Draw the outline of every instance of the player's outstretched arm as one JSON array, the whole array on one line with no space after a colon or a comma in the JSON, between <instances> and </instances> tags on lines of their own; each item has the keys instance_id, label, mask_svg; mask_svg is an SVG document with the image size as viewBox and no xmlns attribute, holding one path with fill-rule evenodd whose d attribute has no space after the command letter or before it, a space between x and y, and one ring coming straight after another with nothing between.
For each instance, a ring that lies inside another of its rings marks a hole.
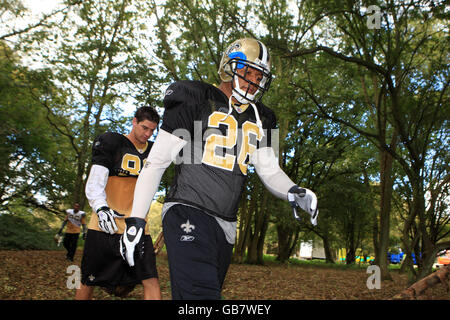
<instances>
[{"instance_id":1,"label":"player's outstretched arm","mask_svg":"<svg viewBox=\"0 0 450 320\"><path fill-rule=\"evenodd\" d=\"M318 213L317 204L317 196L310 190L305 188L301 188L290 179L279 166L278 161L273 150L270 146L265 148L261 148L254 151L250 157L250 161L254 166L256 171L262 182L269 191L278 198L289 201L293 209L294 216L297 220L301 220L297 213L296 208L299 207L311 216L311 223L316 226L317 222Z\"/></svg>"},{"instance_id":2,"label":"player's outstretched arm","mask_svg":"<svg viewBox=\"0 0 450 320\"><path fill-rule=\"evenodd\" d=\"M68 221L67 218L62 222L62 223L60 227L60 229L59 229L57 234L60 235L62 234L63 230L66 225Z\"/></svg>"},{"instance_id":3,"label":"player's outstretched arm","mask_svg":"<svg viewBox=\"0 0 450 320\"><path fill-rule=\"evenodd\" d=\"M138 177L135 189L132 211L130 217L133 217L145 219L154 196L159 187L160 181L164 172L175 159L181 149L185 146L187 142L180 138L161 129L153 145L145 164Z\"/></svg>"},{"instance_id":4,"label":"player's outstretched arm","mask_svg":"<svg viewBox=\"0 0 450 320\"><path fill-rule=\"evenodd\" d=\"M144 240L142 237L145 226L145 219L149 210L151 203L160 183L163 173L175 159L179 152L185 146L187 142L161 129L154 143L144 166L140 173L136 184L133 203L132 211L129 218L125 219L126 225L126 229L124 234L121 238L121 252L122 256L130 266L134 266L134 250L137 245L141 247L140 243Z\"/></svg>"},{"instance_id":5,"label":"player's outstretched arm","mask_svg":"<svg viewBox=\"0 0 450 320\"><path fill-rule=\"evenodd\" d=\"M250 157L250 163L254 165L256 171L262 182L269 191L275 196L283 200L287 200L287 195L290 188L296 185L284 172L280 167L272 147L266 147L255 150Z\"/></svg>"}]
</instances>

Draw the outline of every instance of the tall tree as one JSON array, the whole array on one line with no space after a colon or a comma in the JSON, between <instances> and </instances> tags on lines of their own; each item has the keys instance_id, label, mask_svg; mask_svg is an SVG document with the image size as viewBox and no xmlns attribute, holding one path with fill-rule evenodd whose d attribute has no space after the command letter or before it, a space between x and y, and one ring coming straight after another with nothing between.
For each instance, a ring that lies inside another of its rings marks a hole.
<instances>
[{"instance_id":1,"label":"tall tree","mask_svg":"<svg viewBox=\"0 0 450 320\"><path fill-rule=\"evenodd\" d=\"M140 103L132 98L140 98L145 104L155 100L152 88L153 71L151 62L145 59L138 38L141 32L145 31L144 18L136 9L134 1L124 0L119 2L103 1L84 1L76 6L68 15L64 23L58 26L57 33L58 37L53 40L57 47L49 45L52 50L42 56L42 61L52 69L54 83L59 88L50 95L34 97L47 109L47 120L59 134L64 135L71 145L70 156L75 168L72 200L85 204L84 189L89 168L90 148L94 137L106 130L124 131L125 119L121 114L125 103ZM146 91L139 92L139 84L146 83Z\"/></svg>"},{"instance_id":2,"label":"tall tree","mask_svg":"<svg viewBox=\"0 0 450 320\"><path fill-rule=\"evenodd\" d=\"M339 104L331 107L320 102L321 98L311 93L311 98L317 106L320 114L335 121L344 123L376 145L380 151L381 175L383 179L380 219L380 232L378 258L383 278L389 278L386 257L388 243L390 199L392 180L390 171L392 167L391 157L400 163L407 174L413 190L413 209L406 223L407 231L416 217L420 220L420 232L425 241L424 259L430 262L436 247L430 244L425 221L424 191L422 173L427 155L430 151L429 136L441 127L448 111L445 97L448 86L448 66L444 48L448 45L448 39L444 35L442 15L444 8L444 1L414 1L378 3L381 23L373 29L367 22L371 15L363 12L359 3L345 3L337 1L325 11L325 2L315 3L319 9L326 12L327 22L337 29L336 35L341 41L332 46L320 40L315 47L293 51L286 56L290 58L321 52L344 62L356 65L371 79L375 78L372 89L375 111L372 126L360 126L344 119L335 113ZM405 243L405 250L411 254L411 247Z\"/></svg>"},{"instance_id":3,"label":"tall tree","mask_svg":"<svg viewBox=\"0 0 450 320\"><path fill-rule=\"evenodd\" d=\"M33 208L41 208L54 213L59 213L59 205L67 199L67 195L73 192L72 183L74 176L67 158L70 148L62 136L49 125L46 110L36 98L51 95L56 89L55 85L51 83L52 71L42 66L38 58L32 58L32 42L44 43L53 32L53 28L64 20L68 12L78 1L68 1L49 13L43 14L35 18L21 1L2 1L0 5L0 21L2 25L2 30L0 34L0 55L2 74L2 100L1 104L2 132L2 154L5 160L2 164L1 195L3 209L14 213L18 208L13 205L25 206Z\"/></svg>"},{"instance_id":4,"label":"tall tree","mask_svg":"<svg viewBox=\"0 0 450 320\"><path fill-rule=\"evenodd\" d=\"M0 132L0 211L16 212L17 206L40 207L57 213L57 204L63 193L69 191L67 182L73 177L64 160L63 152L67 146L63 137L53 130L49 125L46 118L46 110L34 99L34 95L43 95L48 93L53 87L48 79L49 75L48 71L34 71L20 65L20 59L4 42L0 42L0 120L2 124ZM41 198L47 198L46 203L42 203Z\"/></svg>"}]
</instances>

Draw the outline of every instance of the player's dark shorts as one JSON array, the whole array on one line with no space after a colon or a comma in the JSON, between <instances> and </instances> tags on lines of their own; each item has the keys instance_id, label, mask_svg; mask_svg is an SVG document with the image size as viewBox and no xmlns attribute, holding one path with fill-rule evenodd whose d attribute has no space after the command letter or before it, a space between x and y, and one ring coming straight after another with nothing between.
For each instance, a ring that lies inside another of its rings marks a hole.
<instances>
[{"instance_id":1,"label":"player's dark shorts","mask_svg":"<svg viewBox=\"0 0 450 320\"><path fill-rule=\"evenodd\" d=\"M197 300L220 299L223 284L231 259L233 245L229 244L222 229L215 218L198 209L183 205L174 205L166 213L163 220L163 229L165 242L168 255L172 294L172 300Z\"/></svg>"},{"instance_id":2,"label":"player's dark shorts","mask_svg":"<svg viewBox=\"0 0 450 320\"><path fill-rule=\"evenodd\" d=\"M85 243L81 265L81 281L84 285L97 286L103 287L110 290L118 286L132 286L141 283L142 280L150 278L157 278L156 260L154 252L152 240L149 235L144 235L144 255L142 259L138 259L135 255L135 266L131 267L124 261L120 253L120 240L121 234L108 234L104 232L89 229Z\"/></svg>"}]
</instances>

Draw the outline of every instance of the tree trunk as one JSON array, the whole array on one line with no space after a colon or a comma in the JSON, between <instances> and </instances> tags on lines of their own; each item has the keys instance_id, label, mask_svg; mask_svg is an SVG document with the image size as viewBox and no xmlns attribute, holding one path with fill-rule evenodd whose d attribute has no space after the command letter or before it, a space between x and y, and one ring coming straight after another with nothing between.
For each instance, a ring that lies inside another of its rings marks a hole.
<instances>
[{"instance_id":1,"label":"tree trunk","mask_svg":"<svg viewBox=\"0 0 450 320\"><path fill-rule=\"evenodd\" d=\"M380 265L379 258L380 247L379 244L379 212L374 211L373 218L372 233L375 256L374 264L376 265Z\"/></svg>"},{"instance_id":2,"label":"tree trunk","mask_svg":"<svg viewBox=\"0 0 450 320\"><path fill-rule=\"evenodd\" d=\"M393 299L400 300L412 300L416 299L419 295L423 294L427 289L432 287L437 284L442 283L446 288L448 293L449 291L448 281L450 274L450 265L446 265L435 272L422 279L418 281L402 292L393 297Z\"/></svg>"},{"instance_id":3,"label":"tree trunk","mask_svg":"<svg viewBox=\"0 0 450 320\"><path fill-rule=\"evenodd\" d=\"M421 279L432 273L433 264L434 264L436 257L436 251L432 250L431 252L427 250L425 250L421 259L422 267L418 275L418 279Z\"/></svg>"},{"instance_id":4,"label":"tree trunk","mask_svg":"<svg viewBox=\"0 0 450 320\"><path fill-rule=\"evenodd\" d=\"M322 237L324 249L325 253L326 263L335 263L334 261L334 257L331 250L328 237L324 236L326 237Z\"/></svg>"},{"instance_id":5,"label":"tree trunk","mask_svg":"<svg viewBox=\"0 0 450 320\"><path fill-rule=\"evenodd\" d=\"M254 228L252 236L250 240L250 244L248 249L247 260L246 262L252 264L262 264L262 251L263 247L260 242L264 243L265 231L267 228L267 220L270 214L266 214L267 206L267 202L269 195L268 191L264 188L260 205L255 212L255 219Z\"/></svg>"},{"instance_id":6,"label":"tree trunk","mask_svg":"<svg viewBox=\"0 0 450 320\"><path fill-rule=\"evenodd\" d=\"M263 214L267 204L268 194L267 190L264 189L261 202L260 207L255 210L254 221L254 231L250 240L250 244L249 245L247 258L246 262L250 264L259 264L260 262L258 259L258 243L260 242L260 238L265 236L264 229L264 220L268 218Z\"/></svg>"},{"instance_id":7,"label":"tree trunk","mask_svg":"<svg viewBox=\"0 0 450 320\"><path fill-rule=\"evenodd\" d=\"M389 273L388 266L389 263L387 257L389 246L390 224L391 199L392 195L392 179L391 175L393 158L386 150L380 150L380 189L380 225L377 258L377 262L381 272L381 280L393 280Z\"/></svg>"},{"instance_id":8,"label":"tree trunk","mask_svg":"<svg viewBox=\"0 0 450 320\"><path fill-rule=\"evenodd\" d=\"M389 263L387 257L389 247L390 229L390 218L392 191L393 184L392 173L392 168L393 160L392 156L388 151L381 147L379 150L380 154L380 200L379 231L379 236L378 241L375 241L376 264L380 267L381 275L381 280L392 280L388 268ZM375 96L377 122L378 126L377 130L379 134L380 143L385 143L387 139L387 108L386 95L379 92L381 94ZM396 150L398 133L396 128L394 128L390 145L391 149L394 151ZM377 88L378 81L376 79L374 75L372 75L372 80L375 88Z\"/></svg>"},{"instance_id":9,"label":"tree trunk","mask_svg":"<svg viewBox=\"0 0 450 320\"><path fill-rule=\"evenodd\" d=\"M268 222L270 214L270 208L268 211L267 209L262 211L263 217L263 223L260 234L257 244L257 264L259 264L263 265L264 263L264 248L265 238L268 227Z\"/></svg>"},{"instance_id":10,"label":"tree trunk","mask_svg":"<svg viewBox=\"0 0 450 320\"><path fill-rule=\"evenodd\" d=\"M435 245L431 242L429 236L426 226L427 221L425 215L425 203L422 179L420 179L419 172L417 172L417 178L413 184L413 205L414 215L419 218L418 227L418 231L420 235L421 243L419 250L416 250L416 259L418 266L418 276L417 280L419 280L431 273L436 251L434 250Z\"/></svg>"},{"instance_id":11,"label":"tree trunk","mask_svg":"<svg viewBox=\"0 0 450 320\"><path fill-rule=\"evenodd\" d=\"M287 227L279 223L276 228L277 228L278 246L278 252L276 260L282 262L284 262L288 260L290 256L291 252L292 243L293 235L294 231L289 227Z\"/></svg>"},{"instance_id":12,"label":"tree trunk","mask_svg":"<svg viewBox=\"0 0 450 320\"><path fill-rule=\"evenodd\" d=\"M238 237L236 242L235 249L232 259L234 263L243 263L244 259L245 252L248 245L251 233L251 220L253 212L254 212L255 200L253 197L250 201L247 200L246 193L242 194L241 207L241 212Z\"/></svg>"},{"instance_id":13,"label":"tree trunk","mask_svg":"<svg viewBox=\"0 0 450 320\"><path fill-rule=\"evenodd\" d=\"M294 233L294 237L291 243L290 249L289 250L288 259L293 255L294 251L296 248L298 243L299 235L299 230L296 230Z\"/></svg>"},{"instance_id":14,"label":"tree trunk","mask_svg":"<svg viewBox=\"0 0 450 320\"><path fill-rule=\"evenodd\" d=\"M348 237L347 243L347 247L346 262L347 265L354 264L356 260L356 250L355 243L354 226L353 221L351 221L348 229L348 233L347 237Z\"/></svg>"}]
</instances>

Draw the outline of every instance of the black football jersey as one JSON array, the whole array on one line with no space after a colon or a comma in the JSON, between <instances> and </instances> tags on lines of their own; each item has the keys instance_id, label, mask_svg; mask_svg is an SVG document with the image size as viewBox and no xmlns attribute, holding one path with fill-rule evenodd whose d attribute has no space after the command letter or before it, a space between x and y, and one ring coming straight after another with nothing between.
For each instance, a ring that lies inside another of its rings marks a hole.
<instances>
[{"instance_id":1,"label":"black football jersey","mask_svg":"<svg viewBox=\"0 0 450 320\"><path fill-rule=\"evenodd\" d=\"M108 132L101 135L95 139L92 149L92 164L101 165L109 169L109 175L105 189L107 203L110 208L128 217L131 213L134 196L134 191L138 176L147 158L153 143L149 141L145 150L141 153L127 137L121 134ZM88 228L94 230L101 231L98 226L98 216L92 213ZM126 227L124 219L115 219L118 229L117 233L122 234Z\"/></svg>"},{"instance_id":2,"label":"black football jersey","mask_svg":"<svg viewBox=\"0 0 450 320\"><path fill-rule=\"evenodd\" d=\"M200 81L179 81L170 85L166 91L164 102L165 111L161 128L166 131L184 139L188 143L181 152L176 162L174 181L167 195L166 202L178 202L192 205L221 218L228 221L235 221L241 195L246 181L249 156L256 148L271 146L271 129L275 129L276 121L274 112L261 103L256 104L263 128L264 135L256 124L256 116L251 105L244 112L238 113L234 108L228 116L229 106L228 97L218 88Z\"/></svg>"},{"instance_id":3,"label":"black football jersey","mask_svg":"<svg viewBox=\"0 0 450 320\"><path fill-rule=\"evenodd\" d=\"M92 164L95 164L103 166L109 169L109 176L130 177L137 177L147 158L153 142L148 141L148 146L144 152L140 153L128 138L122 134L111 132L106 132L95 139L92 149Z\"/></svg>"}]
</instances>

